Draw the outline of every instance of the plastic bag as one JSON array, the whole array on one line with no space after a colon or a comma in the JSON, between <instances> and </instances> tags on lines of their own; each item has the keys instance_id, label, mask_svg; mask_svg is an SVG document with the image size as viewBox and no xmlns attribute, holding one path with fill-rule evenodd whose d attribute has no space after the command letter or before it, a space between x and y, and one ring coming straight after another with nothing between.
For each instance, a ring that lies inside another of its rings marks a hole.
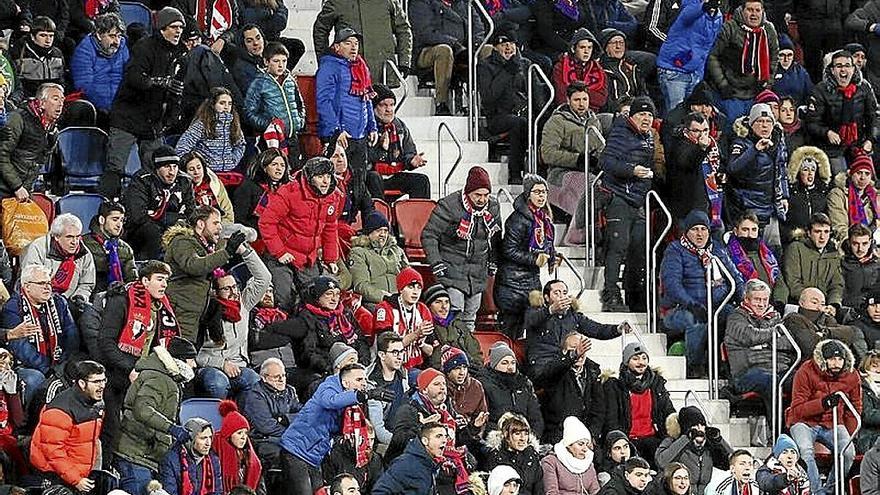
<instances>
[{"instance_id":1,"label":"plastic bag","mask_svg":"<svg viewBox=\"0 0 880 495\"><path fill-rule=\"evenodd\" d=\"M38 204L32 201L19 202L16 198L5 198L0 205L2 209L2 237L10 256L19 256L26 247L34 240L47 234L49 230L48 220L45 214Z\"/></svg>"}]
</instances>

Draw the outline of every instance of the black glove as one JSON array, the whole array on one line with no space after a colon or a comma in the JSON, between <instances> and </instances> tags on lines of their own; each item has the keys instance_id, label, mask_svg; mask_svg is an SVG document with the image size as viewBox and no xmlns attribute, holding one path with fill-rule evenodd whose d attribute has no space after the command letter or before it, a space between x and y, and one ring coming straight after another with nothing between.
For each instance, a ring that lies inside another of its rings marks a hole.
<instances>
[{"instance_id":1,"label":"black glove","mask_svg":"<svg viewBox=\"0 0 880 495\"><path fill-rule=\"evenodd\" d=\"M586 160L586 154L584 153L579 153L578 157L577 158L577 166L580 167L584 167Z\"/></svg>"},{"instance_id":2,"label":"black glove","mask_svg":"<svg viewBox=\"0 0 880 495\"><path fill-rule=\"evenodd\" d=\"M708 0L703 4L702 9L703 11L711 16L713 16L717 13L719 8L720 2L719 0Z\"/></svg>"},{"instance_id":3,"label":"black glove","mask_svg":"<svg viewBox=\"0 0 880 495\"><path fill-rule=\"evenodd\" d=\"M721 432L719 428L713 427L707 427L705 432L707 440L714 443L717 443L721 441Z\"/></svg>"},{"instance_id":4,"label":"black glove","mask_svg":"<svg viewBox=\"0 0 880 495\"><path fill-rule=\"evenodd\" d=\"M281 415L277 420L282 426L287 427L289 426L289 419L287 415Z\"/></svg>"},{"instance_id":5,"label":"black glove","mask_svg":"<svg viewBox=\"0 0 880 495\"><path fill-rule=\"evenodd\" d=\"M695 427L693 427L688 431L687 435L690 440L694 440L701 437L706 437L706 433L703 431L701 431Z\"/></svg>"},{"instance_id":6,"label":"black glove","mask_svg":"<svg viewBox=\"0 0 880 495\"><path fill-rule=\"evenodd\" d=\"M435 277L446 277L448 270L448 266L444 262L440 262L433 266L432 267L432 272Z\"/></svg>"},{"instance_id":7,"label":"black glove","mask_svg":"<svg viewBox=\"0 0 880 495\"><path fill-rule=\"evenodd\" d=\"M822 399L822 405L824 409L829 410L838 405L840 401L840 397L836 394L830 394L826 396Z\"/></svg>"},{"instance_id":8,"label":"black glove","mask_svg":"<svg viewBox=\"0 0 880 495\"><path fill-rule=\"evenodd\" d=\"M151 86L158 87L166 90L170 93L176 96L182 95L183 91L183 82L168 76L163 76L159 77L153 77L149 79Z\"/></svg>"},{"instance_id":9,"label":"black glove","mask_svg":"<svg viewBox=\"0 0 880 495\"><path fill-rule=\"evenodd\" d=\"M398 68L401 74L404 79L408 77L411 73L411 68L408 66L404 65L400 65Z\"/></svg>"},{"instance_id":10,"label":"black glove","mask_svg":"<svg viewBox=\"0 0 880 495\"><path fill-rule=\"evenodd\" d=\"M396 396L394 392L386 388L374 388L367 391L365 395L368 399L375 400L383 402L392 402L395 400Z\"/></svg>"},{"instance_id":11,"label":"black glove","mask_svg":"<svg viewBox=\"0 0 880 495\"><path fill-rule=\"evenodd\" d=\"M231 235L227 240L225 246L226 251L230 257L235 256L238 249L246 240L246 236L243 232L239 231Z\"/></svg>"},{"instance_id":12,"label":"black glove","mask_svg":"<svg viewBox=\"0 0 880 495\"><path fill-rule=\"evenodd\" d=\"M708 316L707 309L702 306L698 304L688 304L687 309L693 316L696 322L708 322Z\"/></svg>"},{"instance_id":13,"label":"black glove","mask_svg":"<svg viewBox=\"0 0 880 495\"><path fill-rule=\"evenodd\" d=\"M88 304L84 297L81 295L73 295L70 300L70 306L73 311L77 314L81 314L85 309Z\"/></svg>"},{"instance_id":14,"label":"black glove","mask_svg":"<svg viewBox=\"0 0 880 495\"><path fill-rule=\"evenodd\" d=\"M189 432L183 427L179 425L172 424L169 429L168 433L179 443L183 443L190 440L191 436Z\"/></svg>"}]
</instances>

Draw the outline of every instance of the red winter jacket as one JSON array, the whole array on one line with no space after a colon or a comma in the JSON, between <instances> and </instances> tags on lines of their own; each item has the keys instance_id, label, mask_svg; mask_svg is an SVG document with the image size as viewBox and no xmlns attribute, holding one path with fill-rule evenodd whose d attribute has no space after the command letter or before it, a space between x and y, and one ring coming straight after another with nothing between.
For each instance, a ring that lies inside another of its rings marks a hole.
<instances>
[{"instance_id":1,"label":"red winter jacket","mask_svg":"<svg viewBox=\"0 0 880 495\"><path fill-rule=\"evenodd\" d=\"M419 301L415 308L414 321L408 322L404 317L400 308L400 298L398 293L388 296L381 302L376 307L373 323L373 333L377 335L384 331L395 331L401 338L410 333L423 321L433 321L430 311L424 303ZM403 365L407 370L420 367L424 361L421 346L427 341L423 336L404 348ZM432 335L431 340L437 340Z\"/></svg>"},{"instance_id":2,"label":"red winter jacket","mask_svg":"<svg viewBox=\"0 0 880 495\"><path fill-rule=\"evenodd\" d=\"M294 265L301 269L315 264L318 258L318 250L322 249L321 259L327 263L335 263L339 258L338 229L338 218L343 205L344 198L342 192L335 188L327 196L319 197L308 183L305 175L300 172L293 176L292 180L278 189L277 194L273 195L259 219L259 229L269 253L277 259L287 252L295 256Z\"/></svg>"}]
</instances>

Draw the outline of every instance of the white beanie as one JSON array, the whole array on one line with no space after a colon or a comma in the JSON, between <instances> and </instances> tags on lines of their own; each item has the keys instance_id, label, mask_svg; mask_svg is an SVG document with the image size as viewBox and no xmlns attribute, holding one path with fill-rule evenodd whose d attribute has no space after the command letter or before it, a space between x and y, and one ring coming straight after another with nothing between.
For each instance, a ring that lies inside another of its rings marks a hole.
<instances>
[{"instance_id":1,"label":"white beanie","mask_svg":"<svg viewBox=\"0 0 880 495\"><path fill-rule=\"evenodd\" d=\"M513 467L506 465L498 465L489 474L487 486L488 495L500 495L505 485L508 481L515 480L521 484L522 482L521 477Z\"/></svg>"},{"instance_id":2,"label":"white beanie","mask_svg":"<svg viewBox=\"0 0 880 495\"><path fill-rule=\"evenodd\" d=\"M585 440L589 443L591 443L592 437L589 430L577 417L569 416L563 421L563 435L560 443L566 447L581 440Z\"/></svg>"}]
</instances>

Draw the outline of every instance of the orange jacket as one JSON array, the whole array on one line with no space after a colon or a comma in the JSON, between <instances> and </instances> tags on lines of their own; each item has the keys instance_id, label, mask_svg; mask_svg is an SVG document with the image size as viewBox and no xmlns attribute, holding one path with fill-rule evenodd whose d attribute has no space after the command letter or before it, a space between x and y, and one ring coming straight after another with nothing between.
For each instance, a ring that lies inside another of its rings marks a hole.
<instances>
[{"instance_id":1,"label":"orange jacket","mask_svg":"<svg viewBox=\"0 0 880 495\"><path fill-rule=\"evenodd\" d=\"M65 483L71 486L75 485L83 478L88 476L94 466L98 450L98 439L101 431L103 410L81 393L77 387L73 386L60 394L44 408L31 441L30 461L33 466L40 471L53 473L63 479Z\"/></svg>"}]
</instances>

